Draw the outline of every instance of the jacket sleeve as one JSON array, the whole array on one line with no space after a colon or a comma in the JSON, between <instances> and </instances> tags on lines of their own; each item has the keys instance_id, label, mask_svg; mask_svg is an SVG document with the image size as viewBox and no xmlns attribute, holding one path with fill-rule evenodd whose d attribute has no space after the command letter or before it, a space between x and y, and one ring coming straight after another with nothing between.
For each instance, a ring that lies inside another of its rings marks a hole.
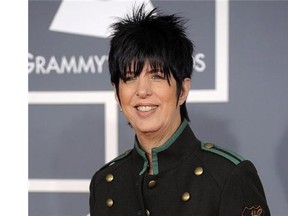
<instances>
[{"instance_id":1,"label":"jacket sleeve","mask_svg":"<svg viewBox=\"0 0 288 216\"><path fill-rule=\"evenodd\" d=\"M256 170L253 164L249 161L243 161L236 166L229 177L226 181L223 188L222 193L219 210L219 216L249 216L253 215L258 216L270 216L270 212L267 203L263 187Z\"/></svg>"}]
</instances>

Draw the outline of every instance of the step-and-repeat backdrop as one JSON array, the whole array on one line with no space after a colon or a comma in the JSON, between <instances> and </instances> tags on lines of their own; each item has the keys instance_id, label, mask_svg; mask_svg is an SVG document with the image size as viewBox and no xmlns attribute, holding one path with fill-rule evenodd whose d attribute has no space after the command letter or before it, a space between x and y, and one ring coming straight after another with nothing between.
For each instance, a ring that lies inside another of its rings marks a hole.
<instances>
[{"instance_id":1,"label":"step-and-repeat backdrop","mask_svg":"<svg viewBox=\"0 0 288 216\"><path fill-rule=\"evenodd\" d=\"M29 48L28 59L29 89L29 216L85 216L89 214L89 181L95 171L122 152L133 147L133 132L117 108L110 83L107 62L109 47L109 25L119 17L131 10L134 1L115 0L67 1L29 0ZM216 143L233 150L255 163L264 186L273 216L282 216L288 214L288 172L287 168L288 140L288 84L288 51L288 1L230 1L226 0L204 1L146 1L147 9L158 7L164 12L177 14L187 18L187 32L197 47L194 56L194 74L192 80L192 87L187 103L192 127L199 139Z\"/></svg>"}]
</instances>

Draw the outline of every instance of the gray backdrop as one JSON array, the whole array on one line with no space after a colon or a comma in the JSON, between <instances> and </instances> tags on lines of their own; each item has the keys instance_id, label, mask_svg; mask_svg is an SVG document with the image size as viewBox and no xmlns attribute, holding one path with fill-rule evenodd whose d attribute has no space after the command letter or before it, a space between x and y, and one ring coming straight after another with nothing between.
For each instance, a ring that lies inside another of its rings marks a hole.
<instances>
[{"instance_id":1,"label":"gray backdrop","mask_svg":"<svg viewBox=\"0 0 288 216\"><path fill-rule=\"evenodd\" d=\"M133 147L133 132L117 108L109 81L107 62L109 46L106 29L114 16L120 16L132 7L131 1L76 1L72 2L62 1L29 1L29 134L29 216L86 216L89 212L88 200L89 196L88 187L90 178L103 164L122 152ZM191 121L191 125L198 138L232 149L253 162L257 168L265 189L272 216L288 215L288 170L287 165L288 141L288 72L288 42L288 1L151 1L145 0L149 7L159 7L162 11L176 13L187 18L188 34L196 45L195 58L195 67L192 83L192 88L187 105Z\"/></svg>"}]
</instances>

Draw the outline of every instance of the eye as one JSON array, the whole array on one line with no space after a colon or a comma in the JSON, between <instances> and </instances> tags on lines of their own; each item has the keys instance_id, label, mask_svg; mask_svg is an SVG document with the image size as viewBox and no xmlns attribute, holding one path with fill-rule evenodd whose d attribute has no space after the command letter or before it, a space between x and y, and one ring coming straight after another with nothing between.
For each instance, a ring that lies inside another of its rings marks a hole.
<instances>
[{"instance_id":1,"label":"eye","mask_svg":"<svg viewBox=\"0 0 288 216\"><path fill-rule=\"evenodd\" d=\"M163 72L159 71L155 71L157 72L153 72L151 75L153 80L154 79L158 79L165 80L166 78Z\"/></svg>"},{"instance_id":2,"label":"eye","mask_svg":"<svg viewBox=\"0 0 288 216\"><path fill-rule=\"evenodd\" d=\"M135 73L126 73L126 76L124 80L126 82L134 80L138 77L135 76Z\"/></svg>"}]
</instances>

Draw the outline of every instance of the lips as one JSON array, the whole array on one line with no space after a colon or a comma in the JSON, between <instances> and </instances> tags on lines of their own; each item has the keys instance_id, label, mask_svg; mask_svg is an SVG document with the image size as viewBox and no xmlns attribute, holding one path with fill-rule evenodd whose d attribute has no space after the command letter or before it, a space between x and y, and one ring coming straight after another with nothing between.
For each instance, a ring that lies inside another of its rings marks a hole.
<instances>
[{"instance_id":1,"label":"lips","mask_svg":"<svg viewBox=\"0 0 288 216\"><path fill-rule=\"evenodd\" d=\"M144 112L148 112L157 108L159 106L153 105L138 105L134 107L139 111Z\"/></svg>"}]
</instances>

